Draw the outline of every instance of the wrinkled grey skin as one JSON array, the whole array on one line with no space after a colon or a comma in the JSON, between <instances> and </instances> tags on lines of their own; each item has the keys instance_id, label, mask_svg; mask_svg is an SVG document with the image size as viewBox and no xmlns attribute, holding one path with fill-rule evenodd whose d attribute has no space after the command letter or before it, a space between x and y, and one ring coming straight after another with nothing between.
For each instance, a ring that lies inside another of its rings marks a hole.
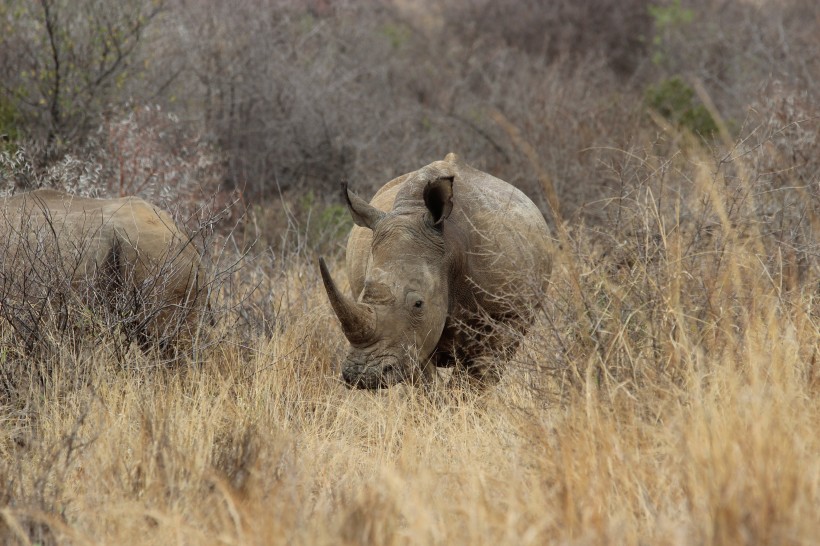
<instances>
[{"instance_id":1,"label":"wrinkled grey skin","mask_svg":"<svg viewBox=\"0 0 820 546\"><path fill-rule=\"evenodd\" d=\"M144 329L146 341L189 333L195 328L201 312L206 305L205 276L199 253L186 234L178 228L169 214L136 197L113 199L93 199L80 197L49 189L41 189L0 199L0 278L6 287L20 286L22 276L33 267L51 267L56 272L64 271L72 284L78 286L102 276L109 277L108 287L115 287L116 293L107 294L110 299L128 297L135 289L141 292L144 311L150 315ZM43 265L27 263L33 259L40 261Z\"/></svg>"},{"instance_id":2,"label":"wrinkled grey skin","mask_svg":"<svg viewBox=\"0 0 820 546\"><path fill-rule=\"evenodd\" d=\"M457 366L453 373L465 373L482 387L499 381L504 360L511 355L530 323L547 287L552 267L552 241L542 213L523 193L507 183L467 165L451 153L446 158L395 179L381 188L369 204L349 191L343 183L343 193L355 224L347 245L346 265L354 300L339 292L323 260L319 263L328 296L351 347L343 365L342 375L348 386L371 389L387 387L403 381L429 383L436 377L435 368Z\"/></svg>"}]
</instances>

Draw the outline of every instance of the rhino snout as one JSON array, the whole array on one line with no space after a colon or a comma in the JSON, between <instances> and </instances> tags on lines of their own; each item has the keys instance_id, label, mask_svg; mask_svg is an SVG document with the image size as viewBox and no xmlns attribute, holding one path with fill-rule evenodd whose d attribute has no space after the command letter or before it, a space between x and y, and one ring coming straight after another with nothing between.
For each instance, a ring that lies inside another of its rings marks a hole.
<instances>
[{"instance_id":1,"label":"rhino snout","mask_svg":"<svg viewBox=\"0 0 820 546\"><path fill-rule=\"evenodd\" d=\"M375 390L376 389L386 388L405 380L405 374L397 357L383 357L376 363L361 363L350 358L346 359L342 372L342 376L347 386L354 388Z\"/></svg>"}]
</instances>

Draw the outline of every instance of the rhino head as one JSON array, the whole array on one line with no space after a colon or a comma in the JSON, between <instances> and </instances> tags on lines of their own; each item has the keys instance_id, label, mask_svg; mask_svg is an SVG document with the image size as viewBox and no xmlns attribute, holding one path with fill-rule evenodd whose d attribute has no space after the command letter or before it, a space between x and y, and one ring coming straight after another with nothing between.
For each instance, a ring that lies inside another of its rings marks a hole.
<instances>
[{"instance_id":1,"label":"rhino head","mask_svg":"<svg viewBox=\"0 0 820 546\"><path fill-rule=\"evenodd\" d=\"M324 262L320 258L320 270L331 305L351 346L343 365L342 376L348 386L368 389L385 388L406 380L417 381L434 373L434 366L429 360L439 341L449 313L453 255L444 238L445 222L452 210L453 177L444 177L428 182L423 193L423 206L420 202L387 212L380 210L348 191L345 182L341 187L350 212L356 225L372 230L373 236L362 290L355 301L338 290Z\"/></svg>"}]
</instances>

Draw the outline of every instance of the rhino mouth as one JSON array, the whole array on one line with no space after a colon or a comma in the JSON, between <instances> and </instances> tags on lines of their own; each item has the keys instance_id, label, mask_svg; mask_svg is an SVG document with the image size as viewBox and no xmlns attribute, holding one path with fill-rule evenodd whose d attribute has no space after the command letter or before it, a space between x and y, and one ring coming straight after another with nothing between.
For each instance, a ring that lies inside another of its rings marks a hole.
<instances>
[{"instance_id":1,"label":"rhino mouth","mask_svg":"<svg viewBox=\"0 0 820 546\"><path fill-rule=\"evenodd\" d=\"M378 364L358 363L348 358L345 362L342 373L345 384L350 388L374 390L387 388L407 380L407 374L396 357L383 357Z\"/></svg>"}]
</instances>

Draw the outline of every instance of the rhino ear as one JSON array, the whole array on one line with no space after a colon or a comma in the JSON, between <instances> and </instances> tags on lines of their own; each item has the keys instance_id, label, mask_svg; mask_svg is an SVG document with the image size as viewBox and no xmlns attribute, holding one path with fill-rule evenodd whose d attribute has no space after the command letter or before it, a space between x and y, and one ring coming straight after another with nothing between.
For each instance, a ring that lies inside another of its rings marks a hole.
<instances>
[{"instance_id":1,"label":"rhino ear","mask_svg":"<svg viewBox=\"0 0 820 546\"><path fill-rule=\"evenodd\" d=\"M451 214L453 206L452 195L453 197L453 186L454 176L442 177L427 183L423 195L425 205L429 211L433 226L440 226L443 221Z\"/></svg>"},{"instance_id":2,"label":"rhino ear","mask_svg":"<svg viewBox=\"0 0 820 546\"><path fill-rule=\"evenodd\" d=\"M385 215L384 212L374 207L355 194L351 193L348 189L348 181L342 180L341 185L343 195L354 222L357 226L368 228L372 230Z\"/></svg>"}]
</instances>

